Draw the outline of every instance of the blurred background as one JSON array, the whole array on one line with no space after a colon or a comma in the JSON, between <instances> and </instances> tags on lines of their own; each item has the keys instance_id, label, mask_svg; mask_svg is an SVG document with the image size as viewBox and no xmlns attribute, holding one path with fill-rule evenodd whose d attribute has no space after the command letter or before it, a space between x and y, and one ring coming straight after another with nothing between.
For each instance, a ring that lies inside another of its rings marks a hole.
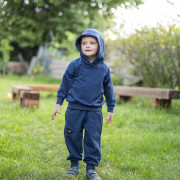
<instances>
[{"instance_id":1,"label":"blurred background","mask_svg":"<svg viewBox=\"0 0 180 180\"><path fill-rule=\"evenodd\" d=\"M106 46L105 59L111 70L114 85L132 85L152 87L161 87L177 89L180 87L180 0L77 0L79 1L71 0L0 0L0 72L3 77L10 74L35 76L41 74L61 79L68 63L79 56L74 44L78 35L88 28L93 27L98 29L103 35Z\"/></svg>"}]
</instances>

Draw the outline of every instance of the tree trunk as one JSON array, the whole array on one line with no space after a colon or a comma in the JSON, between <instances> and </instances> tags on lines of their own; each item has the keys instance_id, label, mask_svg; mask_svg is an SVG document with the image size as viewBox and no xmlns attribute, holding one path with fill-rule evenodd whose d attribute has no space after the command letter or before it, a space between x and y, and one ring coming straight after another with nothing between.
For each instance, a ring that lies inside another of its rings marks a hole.
<instances>
[{"instance_id":1,"label":"tree trunk","mask_svg":"<svg viewBox=\"0 0 180 180\"><path fill-rule=\"evenodd\" d=\"M6 75L6 71L7 63L4 63L2 72L2 76L5 76Z\"/></svg>"}]
</instances>

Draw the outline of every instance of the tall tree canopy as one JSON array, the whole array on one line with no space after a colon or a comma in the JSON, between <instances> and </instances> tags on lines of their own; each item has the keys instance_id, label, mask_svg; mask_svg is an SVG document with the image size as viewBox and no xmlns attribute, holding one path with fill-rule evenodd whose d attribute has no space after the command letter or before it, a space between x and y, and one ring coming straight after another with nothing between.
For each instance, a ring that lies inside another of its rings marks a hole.
<instances>
[{"instance_id":1,"label":"tall tree canopy","mask_svg":"<svg viewBox=\"0 0 180 180\"><path fill-rule=\"evenodd\" d=\"M60 42L66 37L64 31L70 31L76 33L82 32L85 28L92 27L100 28L102 31L104 26L103 26L101 21L102 17L107 18L111 16L111 9L114 8L123 3L128 2L132 5L135 6L143 2L140 0L77 0L14 0L0 0L0 41L3 39L9 39L14 47L22 50L27 48L29 50L42 44L46 41L49 41L50 37L49 33L52 32L55 34L58 34Z\"/></svg>"}]
</instances>

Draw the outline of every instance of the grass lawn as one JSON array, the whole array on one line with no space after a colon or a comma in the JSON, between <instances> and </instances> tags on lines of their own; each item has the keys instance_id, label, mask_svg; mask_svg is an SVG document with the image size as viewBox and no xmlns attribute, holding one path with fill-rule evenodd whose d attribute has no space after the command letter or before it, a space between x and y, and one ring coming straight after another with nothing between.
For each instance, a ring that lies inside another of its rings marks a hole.
<instances>
[{"instance_id":1,"label":"grass lawn","mask_svg":"<svg viewBox=\"0 0 180 180\"><path fill-rule=\"evenodd\" d=\"M120 103L115 107L113 123L108 125L104 122L103 126L102 141L102 159L98 168L95 168L103 180L135 180L133 179L171 180L180 179L180 101L176 100L172 100L172 108L168 110L164 109L155 109L150 106L151 100L147 98L134 98L134 102L125 104ZM12 85L19 84L33 84L37 83L42 84L58 84L61 82L44 76L35 78L26 76L15 76L9 75L4 78L0 77L0 179L19 180L17 179L26 180L32 179L35 180L52 180L56 179L63 180L62 176L69 167L70 163L66 160L68 153L65 145L63 133L65 112L67 105L66 101L62 107L62 113L56 117L55 121L51 120L50 116L55 107L56 99L56 92L40 92L40 108L27 108L21 109L17 101L8 100L4 98L5 93L12 91ZM80 162L81 167L80 174L76 179L78 180L85 179L85 164ZM106 107L104 104L103 109L104 120L106 117Z\"/></svg>"}]
</instances>

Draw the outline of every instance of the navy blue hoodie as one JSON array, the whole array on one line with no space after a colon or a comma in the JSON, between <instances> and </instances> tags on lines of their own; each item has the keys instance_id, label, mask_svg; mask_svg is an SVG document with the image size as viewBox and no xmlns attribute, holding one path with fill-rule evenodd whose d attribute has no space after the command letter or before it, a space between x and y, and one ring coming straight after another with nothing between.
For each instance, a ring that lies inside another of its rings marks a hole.
<instances>
[{"instance_id":1,"label":"navy blue hoodie","mask_svg":"<svg viewBox=\"0 0 180 180\"><path fill-rule=\"evenodd\" d=\"M69 103L68 107L73 109L88 110L101 110L103 103L104 105L104 100L103 95L105 95L107 107L107 112L113 112L114 107L116 103L116 101L114 93L113 86L108 66L104 62L104 51L105 47L103 38L99 31L91 27L81 34L77 39L75 44L77 49L80 53L80 57L70 63L63 77L62 82L59 89L57 93L57 104L62 105L65 98ZM92 36L97 38L99 44L99 48L98 53L94 61L91 63L87 58L81 51L81 40L82 36Z\"/></svg>"}]
</instances>

